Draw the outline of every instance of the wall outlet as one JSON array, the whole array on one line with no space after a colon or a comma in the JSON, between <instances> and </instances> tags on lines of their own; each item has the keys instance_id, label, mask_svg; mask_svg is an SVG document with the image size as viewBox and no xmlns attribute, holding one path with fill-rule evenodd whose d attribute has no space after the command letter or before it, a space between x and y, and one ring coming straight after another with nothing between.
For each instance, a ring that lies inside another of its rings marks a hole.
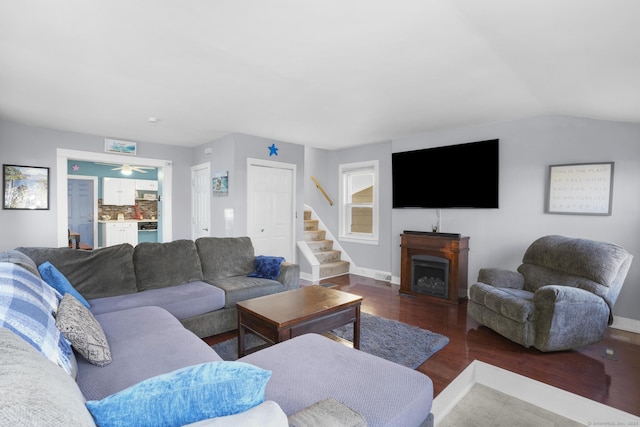
<instances>
[{"instance_id":1,"label":"wall outlet","mask_svg":"<svg viewBox=\"0 0 640 427\"><path fill-rule=\"evenodd\" d=\"M609 359L612 360L617 360L617 352L612 348L605 347L603 350L603 358Z\"/></svg>"}]
</instances>

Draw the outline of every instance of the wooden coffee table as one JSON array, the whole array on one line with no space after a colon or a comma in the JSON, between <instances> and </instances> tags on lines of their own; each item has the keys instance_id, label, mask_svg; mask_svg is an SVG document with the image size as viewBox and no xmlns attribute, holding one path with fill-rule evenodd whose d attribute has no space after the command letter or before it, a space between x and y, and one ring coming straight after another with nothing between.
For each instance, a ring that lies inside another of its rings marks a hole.
<instances>
[{"instance_id":1,"label":"wooden coffee table","mask_svg":"<svg viewBox=\"0 0 640 427\"><path fill-rule=\"evenodd\" d=\"M238 319L238 354L240 358L248 353L245 348L245 332L250 331L266 341L266 345L251 349L252 352L269 345L275 344L306 333L324 333L341 326L352 323L354 327L353 340L353 347L359 350L360 342L360 308L363 297L341 291L313 285L303 287L293 290L242 301L237 303Z\"/></svg>"}]
</instances>

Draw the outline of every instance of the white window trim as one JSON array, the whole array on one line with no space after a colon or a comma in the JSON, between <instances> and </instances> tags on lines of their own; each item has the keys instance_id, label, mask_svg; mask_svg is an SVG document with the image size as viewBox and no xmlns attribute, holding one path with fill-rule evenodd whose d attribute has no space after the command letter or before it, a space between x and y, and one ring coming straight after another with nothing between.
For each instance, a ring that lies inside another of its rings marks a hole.
<instances>
[{"instance_id":1,"label":"white window trim","mask_svg":"<svg viewBox=\"0 0 640 427\"><path fill-rule=\"evenodd\" d=\"M339 240L349 242L375 245L379 245L379 160L373 160L339 165ZM361 169L372 169L373 169L374 178L373 189L373 232L370 234L366 233L350 233L346 219L347 213L345 210L346 185L347 183L345 179L346 173Z\"/></svg>"}]
</instances>

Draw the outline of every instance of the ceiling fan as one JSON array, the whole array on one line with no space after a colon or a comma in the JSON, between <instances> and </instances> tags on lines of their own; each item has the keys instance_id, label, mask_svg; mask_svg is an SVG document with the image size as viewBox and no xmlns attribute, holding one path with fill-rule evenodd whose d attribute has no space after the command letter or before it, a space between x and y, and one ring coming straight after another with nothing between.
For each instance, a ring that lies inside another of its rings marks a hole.
<instances>
[{"instance_id":1,"label":"ceiling fan","mask_svg":"<svg viewBox=\"0 0 640 427\"><path fill-rule=\"evenodd\" d=\"M121 164L99 163L95 163L98 164L112 166L118 166L110 170L119 170L125 175L131 175L133 171L143 173L147 173L147 170L152 170L157 168L151 167L139 166L127 164Z\"/></svg>"}]
</instances>

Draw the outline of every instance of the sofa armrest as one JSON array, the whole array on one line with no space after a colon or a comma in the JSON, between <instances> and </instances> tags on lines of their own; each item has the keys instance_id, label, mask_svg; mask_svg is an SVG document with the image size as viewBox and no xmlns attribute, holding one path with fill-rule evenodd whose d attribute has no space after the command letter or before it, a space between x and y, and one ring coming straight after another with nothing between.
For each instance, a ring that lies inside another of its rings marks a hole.
<instances>
[{"instance_id":1,"label":"sofa armrest","mask_svg":"<svg viewBox=\"0 0 640 427\"><path fill-rule=\"evenodd\" d=\"M483 283L496 287L503 288L520 289L524 289L524 276L518 272L499 268L482 268L479 272L477 281Z\"/></svg>"},{"instance_id":2,"label":"sofa armrest","mask_svg":"<svg viewBox=\"0 0 640 427\"><path fill-rule=\"evenodd\" d=\"M280 267L280 274L276 280L282 283L286 290L291 290L299 287L300 267L296 264L285 262L283 262Z\"/></svg>"},{"instance_id":3,"label":"sofa armrest","mask_svg":"<svg viewBox=\"0 0 640 427\"><path fill-rule=\"evenodd\" d=\"M604 299L588 291L578 288L556 285L548 285L539 288L534 294L534 300L537 316L535 338L535 347L542 351L559 351L578 348L586 344L602 341L610 315L610 309Z\"/></svg>"}]
</instances>

